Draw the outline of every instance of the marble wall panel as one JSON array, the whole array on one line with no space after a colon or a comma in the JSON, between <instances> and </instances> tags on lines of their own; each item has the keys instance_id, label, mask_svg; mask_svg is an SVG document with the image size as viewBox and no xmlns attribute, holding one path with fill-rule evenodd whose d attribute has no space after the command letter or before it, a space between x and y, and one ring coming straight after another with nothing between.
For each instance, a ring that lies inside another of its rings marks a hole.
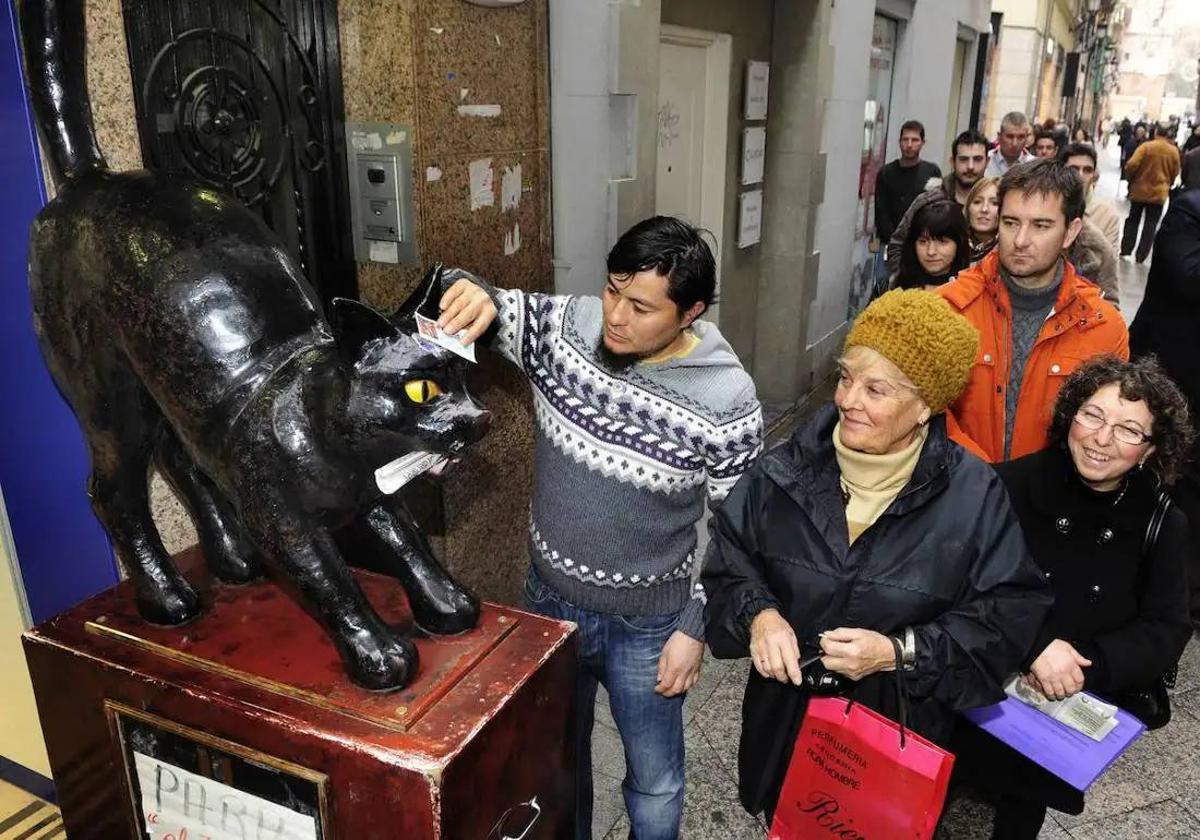
<instances>
[{"instance_id":1,"label":"marble wall panel","mask_svg":"<svg viewBox=\"0 0 1200 840\"><path fill-rule=\"evenodd\" d=\"M87 76L98 142L110 168L116 171L139 169L143 166L137 131L130 69L120 0L86 0L87 48Z\"/></svg>"}]
</instances>

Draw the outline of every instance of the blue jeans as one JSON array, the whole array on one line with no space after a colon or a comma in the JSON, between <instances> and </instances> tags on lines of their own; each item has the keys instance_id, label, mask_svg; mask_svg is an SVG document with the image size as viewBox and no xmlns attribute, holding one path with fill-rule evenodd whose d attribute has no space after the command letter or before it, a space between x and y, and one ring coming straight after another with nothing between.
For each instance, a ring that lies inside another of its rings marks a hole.
<instances>
[{"instance_id":1,"label":"blue jeans","mask_svg":"<svg viewBox=\"0 0 1200 840\"><path fill-rule=\"evenodd\" d=\"M684 746L682 713L684 694L668 699L655 693L659 655L678 624L679 613L650 616L625 616L588 611L568 603L539 578L531 566L524 588L524 606L530 611L553 618L572 621L578 625L578 667L574 686L577 767L576 788L576 840L591 839L593 791L591 745L597 684L603 684L608 692L611 712L624 747L626 771L622 789L633 837L637 840L676 840L679 834L684 794Z\"/></svg>"}]
</instances>

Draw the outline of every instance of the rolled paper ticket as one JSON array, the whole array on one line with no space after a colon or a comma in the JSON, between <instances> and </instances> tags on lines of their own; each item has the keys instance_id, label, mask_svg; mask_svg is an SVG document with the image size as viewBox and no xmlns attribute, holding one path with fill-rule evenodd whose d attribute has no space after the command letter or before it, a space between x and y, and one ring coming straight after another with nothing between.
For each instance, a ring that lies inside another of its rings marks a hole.
<instances>
[{"instance_id":1,"label":"rolled paper ticket","mask_svg":"<svg viewBox=\"0 0 1200 840\"><path fill-rule=\"evenodd\" d=\"M405 455L382 466L375 471L375 480L380 491L387 495L393 494L415 477L443 464L449 460L445 457L431 452L418 451Z\"/></svg>"}]
</instances>

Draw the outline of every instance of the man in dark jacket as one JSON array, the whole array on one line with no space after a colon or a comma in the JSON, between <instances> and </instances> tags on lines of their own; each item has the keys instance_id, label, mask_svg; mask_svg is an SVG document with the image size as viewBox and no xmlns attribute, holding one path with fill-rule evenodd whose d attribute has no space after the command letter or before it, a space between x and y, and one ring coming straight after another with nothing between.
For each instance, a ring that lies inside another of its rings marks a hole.
<instances>
[{"instance_id":1,"label":"man in dark jacket","mask_svg":"<svg viewBox=\"0 0 1200 840\"><path fill-rule=\"evenodd\" d=\"M900 157L883 167L877 175L875 189L875 231L880 242L887 243L915 197L922 192L930 178L941 178L940 166L921 159L920 155L925 143L925 128L918 120L909 120L902 125L899 139Z\"/></svg>"},{"instance_id":2,"label":"man in dark jacket","mask_svg":"<svg viewBox=\"0 0 1200 840\"><path fill-rule=\"evenodd\" d=\"M1186 396L1193 417L1200 417L1200 332L1196 325L1200 319L1200 190L1191 190L1172 201L1157 235L1144 299L1130 330L1130 348L1134 358L1153 354ZM1192 542L1189 571L1192 589L1191 606L1193 621L1200 625L1200 451L1196 451L1174 490L1174 499L1194 526L1190 530Z\"/></svg>"}]
</instances>

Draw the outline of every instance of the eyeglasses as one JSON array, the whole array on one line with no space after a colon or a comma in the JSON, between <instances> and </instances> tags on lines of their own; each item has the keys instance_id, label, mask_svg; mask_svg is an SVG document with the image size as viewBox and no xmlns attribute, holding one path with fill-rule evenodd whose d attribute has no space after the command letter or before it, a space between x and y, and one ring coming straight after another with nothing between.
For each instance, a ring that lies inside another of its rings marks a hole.
<instances>
[{"instance_id":1,"label":"eyeglasses","mask_svg":"<svg viewBox=\"0 0 1200 840\"><path fill-rule=\"evenodd\" d=\"M1110 427L1115 439L1124 444L1134 446L1150 442L1153 438L1137 427L1120 423L1109 423L1100 409L1090 406L1084 406L1078 410L1074 417L1075 422L1087 429L1097 431L1106 426Z\"/></svg>"}]
</instances>

